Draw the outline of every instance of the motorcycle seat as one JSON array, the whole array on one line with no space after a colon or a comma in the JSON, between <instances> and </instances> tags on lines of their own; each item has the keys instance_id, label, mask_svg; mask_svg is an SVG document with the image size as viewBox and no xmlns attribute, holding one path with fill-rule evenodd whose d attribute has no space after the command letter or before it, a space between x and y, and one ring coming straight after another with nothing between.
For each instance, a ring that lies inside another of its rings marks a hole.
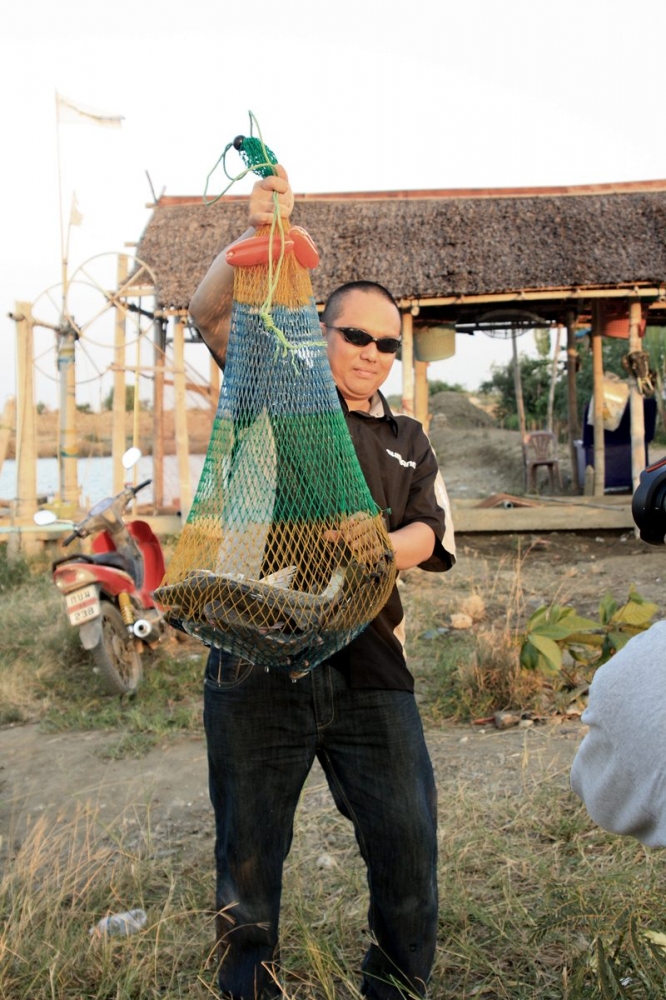
<instances>
[{"instance_id":1,"label":"motorcycle seat","mask_svg":"<svg viewBox=\"0 0 666 1000\"><path fill-rule=\"evenodd\" d=\"M122 554L117 552L107 551L109 552L96 553L89 555L79 553L74 556L68 556L53 563L54 568L62 563L75 561L114 567L123 571L134 578L134 567L131 560Z\"/></svg>"},{"instance_id":2,"label":"motorcycle seat","mask_svg":"<svg viewBox=\"0 0 666 1000\"><path fill-rule=\"evenodd\" d=\"M132 561L128 558L120 553L116 552L105 552L101 553L94 553L91 557L92 562L103 565L111 566L127 572L130 576L134 576L134 567Z\"/></svg>"}]
</instances>

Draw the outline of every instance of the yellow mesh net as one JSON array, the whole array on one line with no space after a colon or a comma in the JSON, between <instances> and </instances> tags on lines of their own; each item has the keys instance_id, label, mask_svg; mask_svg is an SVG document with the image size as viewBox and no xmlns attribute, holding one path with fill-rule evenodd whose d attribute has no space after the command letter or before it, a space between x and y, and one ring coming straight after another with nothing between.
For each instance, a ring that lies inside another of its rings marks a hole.
<instances>
[{"instance_id":1,"label":"yellow mesh net","mask_svg":"<svg viewBox=\"0 0 666 1000\"><path fill-rule=\"evenodd\" d=\"M308 271L317 257L308 235L296 227L283 234L268 226L247 242L235 245L227 257L235 267L230 336L224 377L209 447L193 504L164 580L155 595L169 622L211 646L219 647L268 668L285 668L295 674L310 670L348 643L375 617L390 595L395 579L394 555L383 516L372 498L357 459L329 367Z\"/></svg>"}]
</instances>

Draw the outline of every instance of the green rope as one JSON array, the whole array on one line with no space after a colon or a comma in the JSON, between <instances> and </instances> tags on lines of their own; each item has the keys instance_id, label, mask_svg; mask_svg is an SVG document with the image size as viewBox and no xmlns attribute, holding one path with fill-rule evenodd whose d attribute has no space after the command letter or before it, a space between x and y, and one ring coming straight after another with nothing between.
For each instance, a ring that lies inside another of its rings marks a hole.
<instances>
[{"instance_id":1,"label":"green rope","mask_svg":"<svg viewBox=\"0 0 666 1000\"><path fill-rule=\"evenodd\" d=\"M207 176L203 197L204 204L208 206L214 204L228 192L233 184L243 179L247 174L252 172L263 178L276 173L275 166L278 162L276 155L265 145L258 122L255 115L249 110L250 124L250 137L240 135L227 145ZM229 182L220 194L211 199L207 199L208 188L211 178L220 164ZM240 154L246 165L246 169L235 175L230 174L227 169L226 160L227 155L232 148ZM258 138L253 135L255 125L258 133Z\"/></svg>"},{"instance_id":2,"label":"green rope","mask_svg":"<svg viewBox=\"0 0 666 1000\"><path fill-rule=\"evenodd\" d=\"M251 172L263 178L276 174L277 157L270 148L265 145L257 119L253 112L249 110L250 124L250 136L238 135L232 142L228 143L212 169L207 175L203 197L203 203L207 206L213 205L225 195L233 185ZM271 312L273 300L284 258L285 233L283 221L279 211L278 193L273 191L273 215L270 226L268 254L268 288L266 297L259 309L259 316L268 332L273 334L277 340L276 355L295 351L304 346L320 346L324 343L323 339L310 342L306 344L291 344L272 319ZM220 164L229 182L222 192L212 199L207 199L208 188L211 178ZM234 176L227 171L226 158L228 153L232 148L240 154L246 166L244 170ZM276 262L273 257L273 241L276 231L279 233L281 248ZM298 368L292 354L292 362L298 371ZM253 135L255 125L258 136Z\"/></svg>"}]
</instances>

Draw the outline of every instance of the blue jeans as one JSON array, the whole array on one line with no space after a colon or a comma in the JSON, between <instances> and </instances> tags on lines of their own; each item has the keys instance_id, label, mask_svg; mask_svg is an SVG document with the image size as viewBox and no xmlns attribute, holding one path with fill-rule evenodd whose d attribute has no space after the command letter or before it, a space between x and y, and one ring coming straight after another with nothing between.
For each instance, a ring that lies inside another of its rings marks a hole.
<instances>
[{"instance_id":1,"label":"blue jeans","mask_svg":"<svg viewBox=\"0 0 666 1000\"><path fill-rule=\"evenodd\" d=\"M415 697L410 692L350 689L339 671L325 663L294 683L286 670L267 671L212 649L205 676L204 719L208 748L210 797L215 811L218 930L220 960L219 985L227 1000L278 1000L282 995L268 969L277 971L279 918L283 864L291 846L295 808L315 756L320 761L338 810L353 822L358 845L366 864L370 897L369 924L372 941L363 962L362 993L373 1000L401 1000L408 996L424 996L435 953L437 914L436 853L436 790Z\"/></svg>"}]
</instances>

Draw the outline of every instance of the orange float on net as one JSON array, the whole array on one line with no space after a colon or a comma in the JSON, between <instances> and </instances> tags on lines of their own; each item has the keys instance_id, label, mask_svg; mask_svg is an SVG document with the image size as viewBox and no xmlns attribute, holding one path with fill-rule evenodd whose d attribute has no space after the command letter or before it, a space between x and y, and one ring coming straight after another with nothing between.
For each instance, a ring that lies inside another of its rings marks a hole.
<instances>
[{"instance_id":1,"label":"orange float on net","mask_svg":"<svg viewBox=\"0 0 666 1000\"><path fill-rule=\"evenodd\" d=\"M319 264L319 254L315 244L306 230L301 227L295 226L290 229L288 235L289 239L293 241L294 247L294 253L299 263L304 267L310 269L314 269Z\"/></svg>"},{"instance_id":2,"label":"orange float on net","mask_svg":"<svg viewBox=\"0 0 666 1000\"><path fill-rule=\"evenodd\" d=\"M271 235L260 235L251 237L246 240L232 245L226 250L225 255L227 263L234 267L238 266L245 267L260 265L267 265L269 261L269 249L271 245ZM278 234L272 237L272 249L271 253L273 261L277 261L281 256L285 256L294 249L294 242L290 237L283 238Z\"/></svg>"}]
</instances>

